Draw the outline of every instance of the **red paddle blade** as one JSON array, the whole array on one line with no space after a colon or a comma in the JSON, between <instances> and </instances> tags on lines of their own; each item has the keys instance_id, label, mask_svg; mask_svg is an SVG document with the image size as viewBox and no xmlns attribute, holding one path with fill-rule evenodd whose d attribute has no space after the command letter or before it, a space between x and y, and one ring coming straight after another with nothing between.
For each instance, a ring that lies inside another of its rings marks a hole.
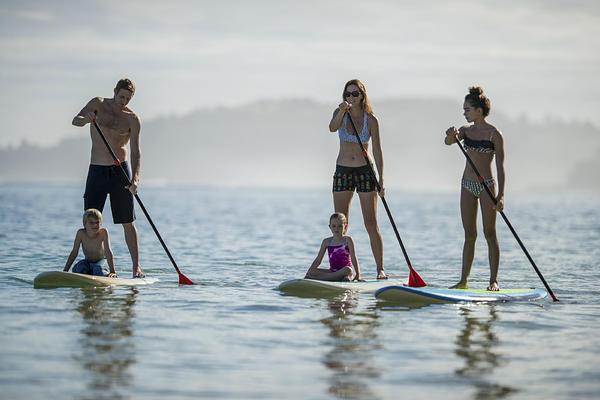
<instances>
[{"instance_id":1,"label":"red paddle blade","mask_svg":"<svg viewBox=\"0 0 600 400\"><path fill-rule=\"evenodd\" d=\"M410 271L409 275L408 284L409 287L423 287L428 285L425 282L415 270L411 267L410 266Z\"/></svg>"},{"instance_id":2,"label":"red paddle blade","mask_svg":"<svg viewBox=\"0 0 600 400\"><path fill-rule=\"evenodd\" d=\"M191 280L181 273L179 273L179 284L182 285L194 285L194 284Z\"/></svg>"}]
</instances>

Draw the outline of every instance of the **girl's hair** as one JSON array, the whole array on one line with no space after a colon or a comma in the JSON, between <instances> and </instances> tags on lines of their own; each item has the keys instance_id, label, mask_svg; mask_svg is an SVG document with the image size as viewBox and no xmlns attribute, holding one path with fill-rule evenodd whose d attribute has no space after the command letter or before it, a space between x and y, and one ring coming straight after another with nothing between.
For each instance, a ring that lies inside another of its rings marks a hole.
<instances>
[{"instance_id":1,"label":"girl's hair","mask_svg":"<svg viewBox=\"0 0 600 400\"><path fill-rule=\"evenodd\" d=\"M484 118L488 116L491 108L491 103L489 99L483 93L483 89L478 86L468 88L470 93L465 96L465 101L468 101L474 108L478 108L482 109L483 114Z\"/></svg>"},{"instance_id":2,"label":"girl's hair","mask_svg":"<svg viewBox=\"0 0 600 400\"><path fill-rule=\"evenodd\" d=\"M335 212L330 216L329 223L331 224L332 221L336 219L340 221L344 226L343 234L344 233L345 233L347 229L347 219L344 213L339 212Z\"/></svg>"},{"instance_id":3,"label":"girl's hair","mask_svg":"<svg viewBox=\"0 0 600 400\"><path fill-rule=\"evenodd\" d=\"M102 222L102 215L100 211L96 209L92 208L85 210L82 220L83 220L83 225L85 226L89 219L95 219L101 222Z\"/></svg>"},{"instance_id":4,"label":"girl's hair","mask_svg":"<svg viewBox=\"0 0 600 400\"><path fill-rule=\"evenodd\" d=\"M346 99L344 94L346 91L348 86L353 85L357 86L359 90L363 96L361 101L361 105L364 111L369 114L373 114L373 109L368 97L367 93L366 88L363 82L358 79L352 79L345 84L344 89L342 93L342 100L345 101Z\"/></svg>"}]
</instances>

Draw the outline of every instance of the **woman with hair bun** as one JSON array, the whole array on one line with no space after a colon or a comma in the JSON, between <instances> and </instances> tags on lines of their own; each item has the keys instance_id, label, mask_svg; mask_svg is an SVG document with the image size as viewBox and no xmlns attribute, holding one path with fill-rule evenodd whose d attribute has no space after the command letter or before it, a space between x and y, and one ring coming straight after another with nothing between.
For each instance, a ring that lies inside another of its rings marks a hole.
<instances>
[{"instance_id":1,"label":"woman with hair bun","mask_svg":"<svg viewBox=\"0 0 600 400\"><path fill-rule=\"evenodd\" d=\"M462 179L460 205L462 222L465 236L462 258L462 270L460 282L450 288L468 288L468 280L474 256L475 244L477 236L477 208L481 204L481 210L484 234L488 245L488 256L490 267L489 291L498 291L499 248L496 231L496 212L503 211L504 201L505 173L504 168L504 141L501 132L484 119L489 115L491 103L489 99L485 96L481 87L471 87L465 98L463 109L465 118L469 124L457 129L453 126L446 131L445 144L450 146L458 140L463 141L465 150L484 179L480 181L477 174L470 165L466 163ZM485 192L485 184L496 198L496 205ZM492 173L492 163L495 159L497 178L497 185Z\"/></svg>"}]
</instances>

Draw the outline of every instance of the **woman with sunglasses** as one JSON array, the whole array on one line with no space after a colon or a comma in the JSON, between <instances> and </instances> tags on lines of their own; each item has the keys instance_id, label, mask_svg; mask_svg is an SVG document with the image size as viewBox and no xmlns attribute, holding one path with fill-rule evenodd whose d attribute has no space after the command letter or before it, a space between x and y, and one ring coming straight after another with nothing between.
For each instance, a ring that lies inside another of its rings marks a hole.
<instances>
[{"instance_id":1,"label":"woman with sunglasses","mask_svg":"<svg viewBox=\"0 0 600 400\"><path fill-rule=\"evenodd\" d=\"M378 279L386 279L383 261L383 244L377 221L377 192L376 179L365 160L359 142L358 138L368 153L369 141L372 141L372 150L379 177L380 190L379 195L384 197L383 160L378 121L374 114L364 85L359 79L353 79L346 83L343 91L342 102L334 111L329 127L331 132L337 132L340 140L340 147L336 163L336 168L333 178L333 196L335 212L340 212L348 216L350 205L354 192L358 192L365 227L369 236L372 251L376 265Z\"/></svg>"}]
</instances>

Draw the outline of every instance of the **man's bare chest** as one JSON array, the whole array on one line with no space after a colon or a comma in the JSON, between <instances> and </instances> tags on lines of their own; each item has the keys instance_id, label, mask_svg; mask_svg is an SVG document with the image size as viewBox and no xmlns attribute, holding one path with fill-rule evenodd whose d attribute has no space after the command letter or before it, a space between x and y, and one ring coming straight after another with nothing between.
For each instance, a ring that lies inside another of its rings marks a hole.
<instances>
[{"instance_id":1,"label":"man's bare chest","mask_svg":"<svg viewBox=\"0 0 600 400\"><path fill-rule=\"evenodd\" d=\"M111 110L108 108L98 110L97 121L100 126L111 130L118 134L125 135L130 132L130 118L129 114L123 112Z\"/></svg>"}]
</instances>

